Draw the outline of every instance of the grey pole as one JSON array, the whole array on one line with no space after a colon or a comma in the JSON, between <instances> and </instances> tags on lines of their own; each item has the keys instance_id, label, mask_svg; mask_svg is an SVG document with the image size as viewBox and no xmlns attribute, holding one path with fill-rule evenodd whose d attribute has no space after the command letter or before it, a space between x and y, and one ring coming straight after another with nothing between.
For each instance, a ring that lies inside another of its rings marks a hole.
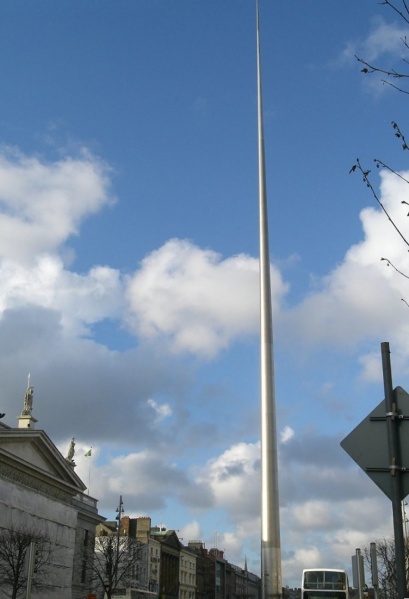
<instances>
[{"instance_id":1,"label":"grey pole","mask_svg":"<svg viewBox=\"0 0 409 599\"><path fill-rule=\"evenodd\" d=\"M374 599L379 599L379 593L378 572L376 542L370 542L370 555L371 565L372 583L374 591Z\"/></svg>"},{"instance_id":2,"label":"grey pole","mask_svg":"<svg viewBox=\"0 0 409 599\"><path fill-rule=\"evenodd\" d=\"M395 546L395 553L397 584L398 599L404 599L406 595L406 582L403 529L401 499L401 473L398 408L394 391L393 392L389 343L384 341L381 345L386 414L386 418L389 458L391 481L391 493Z\"/></svg>"},{"instance_id":3,"label":"grey pole","mask_svg":"<svg viewBox=\"0 0 409 599\"><path fill-rule=\"evenodd\" d=\"M118 508L116 510L118 514L117 518L118 520L117 535L116 558L115 581L115 587L117 587L118 583L119 558L120 552L120 536L121 518L124 510L123 507L122 495L120 495L119 504Z\"/></svg>"},{"instance_id":4,"label":"grey pole","mask_svg":"<svg viewBox=\"0 0 409 599\"><path fill-rule=\"evenodd\" d=\"M28 559L27 582L26 595L26 599L31 599L32 580L34 571L35 560L35 556L36 550L34 541L31 541L28 550L27 548Z\"/></svg>"},{"instance_id":5,"label":"grey pole","mask_svg":"<svg viewBox=\"0 0 409 599\"><path fill-rule=\"evenodd\" d=\"M359 599L363 599L364 574L363 559L360 548L358 548L357 547L355 556L356 562L357 577L358 591L358 597Z\"/></svg>"},{"instance_id":6,"label":"grey pole","mask_svg":"<svg viewBox=\"0 0 409 599\"><path fill-rule=\"evenodd\" d=\"M261 563L262 599L271 599L281 597L282 593L281 555L278 480L278 467L275 396L271 296L267 198L266 189L264 136L261 77L259 7L259 0L256 0L257 48L258 129L259 183L259 222L260 264L260 353L261 367L260 371L261 417Z\"/></svg>"}]
</instances>

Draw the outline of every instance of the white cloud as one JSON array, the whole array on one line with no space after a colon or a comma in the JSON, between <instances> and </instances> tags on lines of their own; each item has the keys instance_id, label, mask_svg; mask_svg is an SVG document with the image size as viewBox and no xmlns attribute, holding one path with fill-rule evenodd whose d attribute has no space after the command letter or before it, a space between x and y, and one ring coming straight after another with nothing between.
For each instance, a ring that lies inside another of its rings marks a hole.
<instances>
[{"instance_id":1,"label":"white cloud","mask_svg":"<svg viewBox=\"0 0 409 599\"><path fill-rule=\"evenodd\" d=\"M67 157L52 163L46 162L37 157L27 156L16 150L3 147L0 151L0 259L4 259L31 264L32 260L42 254L56 251L70 236L78 233L81 222L87 217L113 202L113 198L109 192L109 171L106 165L85 150L78 158Z\"/></svg>"},{"instance_id":2,"label":"white cloud","mask_svg":"<svg viewBox=\"0 0 409 599\"><path fill-rule=\"evenodd\" d=\"M281 511L282 527L285 531L285 544L286 550L283 554L282 566L290 585L299 586L302 569L306 567L338 567L345 568L351 573L351 556L355 554L356 548L368 547L371 542L386 538L391 538L393 529L392 523L390 502L384 497L375 493L372 497L361 498L351 501L330 503L317 500L313 502L301 502Z\"/></svg>"},{"instance_id":3,"label":"white cloud","mask_svg":"<svg viewBox=\"0 0 409 599\"><path fill-rule=\"evenodd\" d=\"M346 60L354 59L356 55L370 63L379 59L385 55L397 58L403 58L406 54L403 39L409 34L409 28L401 24L391 23L387 23L382 17L377 17L372 20L372 30L364 40L359 40L349 41L343 52L343 59Z\"/></svg>"},{"instance_id":4,"label":"white cloud","mask_svg":"<svg viewBox=\"0 0 409 599\"><path fill-rule=\"evenodd\" d=\"M226 348L232 340L243 335L254 334L258 329L258 260L245 255L224 259L211 250L204 250L187 241L173 239L143 260L140 270L136 272L129 284L130 313L128 322L136 334L149 338L161 338L167 340L174 351L190 352L209 357L215 356L220 350ZM274 304L278 303L287 289L277 270L272 269Z\"/></svg>"},{"instance_id":5,"label":"white cloud","mask_svg":"<svg viewBox=\"0 0 409 599\"><path fill-rule=\"evenodd\" d=\"M295 308L282 314L288 333L300 343L344 349L355 349L362 343L375 340L388 340L396 346L396 351L409 356L407 341L409 330L409 319L405 318L407 307L400 299L409 295L409 281L380 259L387 258L402 272L409 273L409 258L406 246L383 212L376 208L365 208L360 214L365 238L346 252L343 262L337 266ZM401 202L409 200L409 189L407 183L390 173L381 171L381 200L394 222L398 225L405 236L409 239L409 222Z\"/></svg>"},{"instance_id":6,"label":"white cloud","mask_svg":"<svg viewBox=\"0 0 409 599\"><path fill-rule=\"evenodd\" d=\"M88 333L88 326L105 318L116 318L120 317L123 292L121 288L122 283L119 272L107 266L95 266L86 274L81 275L66 270L62 258L66 253L63 248L70 236L77 234L83 220L114 201L109 189L108 167L98 159L84 150L77 158L67 157L54 162L47 162L37 157L27 156L18 151L2 147L0 151L0 312L34 306L51 309L60 314L60 321L64 331L75 335Z\"/></svg>"},{"instance_id":7,"label":"white cloud","mask_svg":"<svg viewBox=\"0 0 409 599\"><path fill-rule=\"evenodd\" d=\"M289 426L285 426L280 435L280 439L281 443L286 443L293 438L294 434L294 430L290 427Z\"/></svg>"},{"instance_id":8,"label":"white cloud","mask_svg":"<svg viewBox=\"0 0 409 599\"><path fill-rule=\"evenodd\" d=\"M401 20L399 24L386 22L382 17L375 17L372 21L372 29L366 38L362 40L352 40L348 42L340 58L341 63L353 63L357 66L356 57L363 60L371 66L380 68L388 72L392 72L394 68L398 72L405 72L405 62L408 57L408 51L403 40L409 36L409 29ZM362 81L369 91L378 95L389 88L382 83L388 80L392 83L398 83L385 74L374 72L364 76ZM359 63L359 68L363 69L365 65Z\"/></svg>"},{"instance_id":9,"label":"white cloud","mask_svg":"<svg viewBox=\"0 0 409 599\"><path fill-rule=\"evenodd\" d=\"M185 525L180 530L178 534L179 538L183 539L183 544L187 545L189 541L199 540L197 541L203 540L203 531L201 526L198 521L194 520L194 521L189 522Z\"/></svg>"},{"instance_id":10,"label":"white cloud","mask_svg":"<svg viewBox=\"0 0 409 599\"><path fill-rule=\"evenodd\" d=\"M295 519L295 525L300 528L305 529L311 529L319 527L321 532L328 528L333 528L330 504L324 501L317 500L313 500L297 506L297 509L293 515Z\"/></svg>"},{"instance_id":11,"label":"white cloud","mask_svg":"<svg viewBox=\"0 0 409 599\"><path fill-rule=\"evenodd\" d=\"M383 19L378 17L373 20L373 28L371 32L365 40L359 44L358 52L368 61L376 60L386 54L401 58L406 54L405 47L402 40L409 34L409 28L402 24L388 23Z\"/></svg>"},{"instance_id":12,"label":"white cloud","mask_svg":"<svg viewBox=\"0 0 409 599\"><path fill-rule=\"evenodd\" d=\"M166 418L172 414L172 410L169 404L159 404L154 400L150 398L147 402L149 406L153 409L156 415L156 419L158 420L162 420Z\"/></svg>"},{"instance_id":13,"label":"white cloud","mask_svg":"<svg viewBox=\"0 0 409 599\"><path fill-rule=\"evenodd\" d=\"M126 498L128 506L126 510L131 510L130 505L137 506L140 515L163 509L173 499L188 509L197 510L208 508L213 504L212 493L206 486L193 481L185 470L172 461L169 455L153 448L135 452L124 452L120 455L111 457L103 463L98 463L94 460L92 466L90 490L92 496L103 498L105 508L114 504L120 494ZM85 472L89 465L88 458L83 457L78 465L78 471ZM84 477L84 483L88 478Z\"/></svg>"},{"instance_id":14,"label":"white cloud","mask_svg":"<svg viewBox=\"0 0 409 599\"><path fill-rule=\"evenodd\" d=\"M31 305L54 310L61 313L61 323L65 332L77 335L86 332L86 326L107 318L119 318L121 314L122 296L122 284L119 272L108 267L95 267L82 276L65 270L60 258L50 255L42 255L28 268L20 264L6 260L0 261L0 311L23 308Z\"/></svg>"},{"instance_id":15,"label":"white cloud","mask_svg":"<svg viewBox=\"0 0 409 599\"><path fill-rule=\"evenodd\" d=\"M208 463L198 479L212 490L217 506L228 507L229 516L236 519L253 513L255 504L258 500L259 494L259 471L260 449L258 444L240 443L228 449L222 454Z\"/></svg>"}]
</instances>

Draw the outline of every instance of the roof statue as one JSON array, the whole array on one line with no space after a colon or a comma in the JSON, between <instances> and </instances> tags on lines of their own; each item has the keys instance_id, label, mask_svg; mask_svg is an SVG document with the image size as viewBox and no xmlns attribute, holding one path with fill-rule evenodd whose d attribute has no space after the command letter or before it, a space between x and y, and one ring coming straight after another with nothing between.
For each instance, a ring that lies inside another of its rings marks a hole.
<instances>
[{"instance_id":1,"label":"roof statue","mask_svg":"<svg viewBox=\"0 0 409 599\"><path fill-rule=\"evenodd\" d=\"M33 387L29 386L26 391L24 399L24 405L22 414L25 415L31 415L33 406L33 391L34 391Z\"/></svg>"},{"instance_id":2,"label":"roof statue","mask_svg":"<svg viewBox=\"0 0 409 599\"><path fill-rule=\"evenodd\" d=\"M66 459L72 466L75 466L74 458L75 450L75 439L73 436L70 442L67 454Z\"/></svg>"},{"instance_id":3,"label":"roof statue","mask_svg":"<svg viewBox=\"0 0 409 599\"><path fill-rule=\"evenodd\" d=\"M32 415L33 405L33 400L34 388L30 384L30 373L28 376L28 382L24 398L24 402L22 411L18 419L18 428L31 429L35 428L35 425L37 421Z\"/></svg>"}]
</instances>

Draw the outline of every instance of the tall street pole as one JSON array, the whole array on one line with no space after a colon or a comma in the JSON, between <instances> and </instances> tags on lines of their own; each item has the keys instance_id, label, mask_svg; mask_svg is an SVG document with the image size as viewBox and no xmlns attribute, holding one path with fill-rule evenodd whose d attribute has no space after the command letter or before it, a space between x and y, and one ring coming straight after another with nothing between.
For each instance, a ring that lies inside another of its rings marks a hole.
<instances>
[{"instance_id":1,"label":"tall street pole","mask_svg":"<svg viewBox=\"0 0 409 599\"><path fill-rule=\"evenodd\" d=\"M277 439L274 373L271 295L267 197L266 190L264 135L261 74L259 0L256 0L257 60L258 130L259 182L259 222L260 264L260 358L261 362L260 375L261 415L261 563L262 599L276 599L282 596L281 553L279 507Z\"/></svg>"},{"instance_id":2,"label":"tall street pole","mask_svg":"<svg viewBox=\"0 0 409 599\"><path fill-rule=\"evenodd\" d=\"M403 532L402 509L402 495L401 478L402 474L399 433L401 425L399 417L397 398L392 386L392 375L389 342L382 342L381 346L385 401L388 448L390 469L391 493L395 547L395 561L397 593L398 599L403 599L407 597L406 588L406 575L405 542Z\"/></svg>"},{"instance_id":3,"label":"tall street pole","mask_svg":"<svg viewBox=\"0 0 409 599\"><path fill-rule=\"evenodd\" d=\"M116 517L117 521L118 519L117 532L116 554L115 577L115 588L117 587L118 583L119 566L120 556L120 539L121 519L124 512L122 497L120 494L119 504L116 510L118 514Z\"/></svg>"}]
</instances>

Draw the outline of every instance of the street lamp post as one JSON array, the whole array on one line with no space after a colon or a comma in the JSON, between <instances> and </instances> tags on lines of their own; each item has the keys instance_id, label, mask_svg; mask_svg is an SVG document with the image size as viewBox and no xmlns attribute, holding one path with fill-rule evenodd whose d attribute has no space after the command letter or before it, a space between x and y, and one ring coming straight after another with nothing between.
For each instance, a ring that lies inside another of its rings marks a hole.
<instances>
[{"instance_id":1,"label":"street lamp post","mask_svg":"<svg viewBox=\"0 0 409 599\"><path fill-rule=\"evenodd\" d=\"M115 580L115 586L117 586L118 582L119 557L120 541L120 531L122 514L124 513L124 509L122 499L122 495L120 495L119 504L116 510L117 514L116 519L118 521L117 528L117 538L116 557Z\"/></svg>"}]
</instances>

